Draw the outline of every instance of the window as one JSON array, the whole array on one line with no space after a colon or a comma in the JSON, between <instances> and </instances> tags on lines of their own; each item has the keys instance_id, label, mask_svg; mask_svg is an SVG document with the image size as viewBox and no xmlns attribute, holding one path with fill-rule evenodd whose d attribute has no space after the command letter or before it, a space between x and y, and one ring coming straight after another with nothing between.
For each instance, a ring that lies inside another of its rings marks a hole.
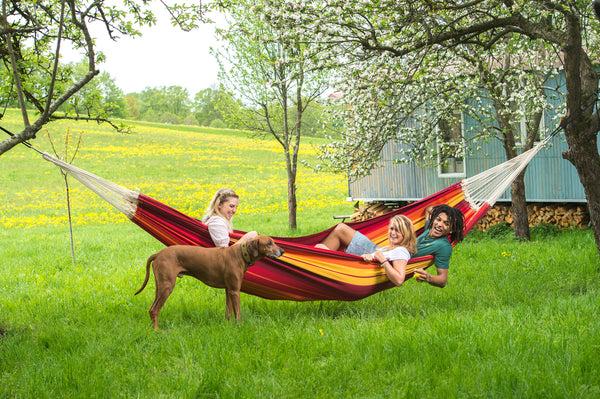
<instances>
[{"instance_id":1,"label":"window","mask_svg":"<svg viewBox=\"0 0 600 399\"><path fill-rule=\"evenodd\" d=\"M456 113L449 119L442 119L438 125L441 135L438 145L439 177L464 177L465 175L463 151L462 146L463 142L462 127L462 119L461 114Z\"/></svg>"}]
</instances>

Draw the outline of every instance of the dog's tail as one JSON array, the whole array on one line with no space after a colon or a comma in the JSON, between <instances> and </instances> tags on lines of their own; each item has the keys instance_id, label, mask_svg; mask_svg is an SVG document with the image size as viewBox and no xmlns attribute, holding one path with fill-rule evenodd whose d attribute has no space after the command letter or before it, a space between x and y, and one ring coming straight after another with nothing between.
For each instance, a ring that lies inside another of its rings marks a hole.
<instances>
[{"instance_id":1,"label":"dog's tail","mask_svg":"<svg viewBox=\"0 0 600 399\"><path fill-rule=\"evenodd\" d=\"M146 286L149 279L149 276L150 266L153 260L157 257L158 253L151 255L148 259L146 265L146 273L144 281L141 287L134 295L136 295L140 293L145 287Z\"/></svg>"}]
</instances>

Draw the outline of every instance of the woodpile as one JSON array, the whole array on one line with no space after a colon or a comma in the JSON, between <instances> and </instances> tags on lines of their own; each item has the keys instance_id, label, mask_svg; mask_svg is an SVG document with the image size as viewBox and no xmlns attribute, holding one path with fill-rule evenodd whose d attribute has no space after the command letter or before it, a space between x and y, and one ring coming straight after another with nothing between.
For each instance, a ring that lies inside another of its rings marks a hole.
<instances>
[{"instance_id":1,"label":"woodpile","mask_svg":"<svg viewBox=\"0 0 600 399\"><path fill-rule=\"evenodd\" d=\"M555 225L561 228L577 228L584 229L588 227L589 221L589 214L585 204L567 204L563 203L541 204L536 203L527 206L528 212L529 226L532 227L541 223ZM375 217L395 209L401 204L378 202L372 202L361 205L356 204L354 213L350 217L351 221L361 221ZM505 222L511 225L513 224L513 217L511 205L496 204L482 219L476 226L477 229L484 231L489 227L493 225Z\"/></svg>"},{"instance_id":2,"label":"woodpile","mask_svg":"<svg viewBox=\"0 0 600 399\"><path fill-rule=\"evenodd\" d=\"M532 227L541 223L553 225L562 228L571 228L576 227L582 229L587 228L589 221L589 216L586 205L580 204L531 204L527 206L528 214L529 226ZM489 227L496 224L505 222L511 225L513 224L512 206L496 204L482 219L475 228L484 231Z\"/></svg>"},{"instance_id":3,"label":"woodpile","mask_svg":"<svg viewBox=\"0 0 600 399\"><path fill-rule=\"evenodd\" d=\"M355 206L355 210L351 217L351 221L353 222L366 220L380 215L386 213L391 212L392 208L382 202L374 202L370 203L366 203L361 206Z\"/></svg>"}]
</instances>

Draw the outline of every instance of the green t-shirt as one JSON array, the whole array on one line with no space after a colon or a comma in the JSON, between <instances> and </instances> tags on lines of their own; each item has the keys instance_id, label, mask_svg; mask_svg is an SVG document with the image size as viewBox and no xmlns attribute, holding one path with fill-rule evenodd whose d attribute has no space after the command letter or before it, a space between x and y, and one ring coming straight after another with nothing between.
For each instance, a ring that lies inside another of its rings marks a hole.
<instances>
[{"instance_id":1,"label":"green t-shirt","mask_svg":"<svg viewBox=\"0 0 600 399\"><path fill-rule=\"evenodd\" d=\"M413 257L413 258L430 255L434 255L434 260L436 268L443 269L449 269L449 261L452 254L452 246L447 238L448 237L434 238L429 236L430 229L426 229L417 239L417 252Z\"/></svg>"}]
</instances>

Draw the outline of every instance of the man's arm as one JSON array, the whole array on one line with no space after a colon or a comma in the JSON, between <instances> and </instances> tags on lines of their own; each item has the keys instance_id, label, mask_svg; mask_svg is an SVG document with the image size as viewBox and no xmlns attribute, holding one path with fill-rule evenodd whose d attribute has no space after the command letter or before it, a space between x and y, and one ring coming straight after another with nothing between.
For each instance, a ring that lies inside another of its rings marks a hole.
<instances>
[{"instance_id":1,"label":"man's arm","mask_svg":"<svg viewBox=\"0 0 600 399\"><path fill-rule=\"evenodd\" d=\"M444 269L436 268L437 275L433 275L429 273L423 269L416 269L415 272L419 276L415 277L418 282L426 282L431 285L441 288L445 287L447 283L448 273L448 269Z\"/></svg>"}]
</instances>

